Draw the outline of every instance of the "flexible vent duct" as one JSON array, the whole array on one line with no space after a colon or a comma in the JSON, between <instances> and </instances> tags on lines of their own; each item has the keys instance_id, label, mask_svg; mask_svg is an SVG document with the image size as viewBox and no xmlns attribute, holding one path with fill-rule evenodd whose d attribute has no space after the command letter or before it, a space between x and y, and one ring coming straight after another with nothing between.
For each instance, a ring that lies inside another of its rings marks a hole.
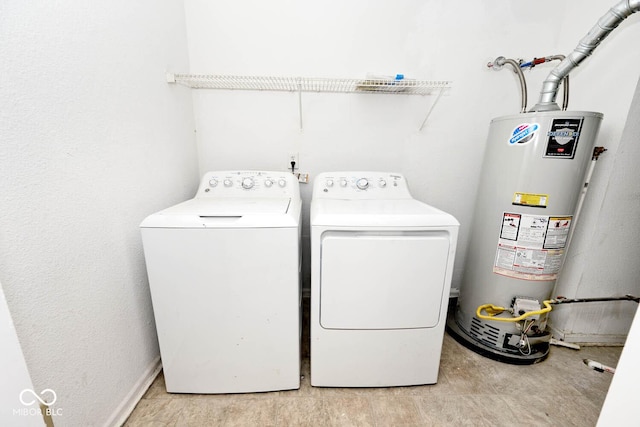
<instances>
[{"instance_id":1,"label":"flexible vent duct","mask_svg":"<svg viewBox=\"0 0 640 427\"><path fill-rule=\"evenodd\" d=\"M599 19L597 23L581 41L571 54L570 54L555 68L551 72L544 82L540 95L539 103L535 105L531 111L552 111L560 109L555 102L559 85L562 80L576 67L589 56L598 45L625 19L633 13L640 11L640 0L622 0Z\"/></svg>"}]
</instances>

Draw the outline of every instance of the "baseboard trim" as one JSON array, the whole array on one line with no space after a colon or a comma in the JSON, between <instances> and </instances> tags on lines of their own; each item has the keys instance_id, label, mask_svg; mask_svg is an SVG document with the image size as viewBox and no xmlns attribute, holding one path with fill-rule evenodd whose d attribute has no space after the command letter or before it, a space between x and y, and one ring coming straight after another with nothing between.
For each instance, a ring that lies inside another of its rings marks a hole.
<instances>
[{"instance_id":1,"label":"baseboard trim","mask_svg":"<svg viewBox=\"0 0 640 427\"><path fill-rule=\"evenodd\" d=\"M157 356L151 363L138 380L122 402L117 406L115 410L104 425L107 427L116 426L122 426L131 414L140 400L151 385L161 370L162 366L160 356Z\"/></svg>"},{"instance_id":2,"label":"baseboard trim","mask_svg":"<svg viewBox=\"0 0 640 427\"><path fill-rule=\"evenodd\" d=\"M612 334L591 334L571 333L561 329L556 328L552 325L550 325L551 332L553 337L568 343L575 343L584 346L623 346L627 337L626 335Z\"/></svg>"}]
</instances>

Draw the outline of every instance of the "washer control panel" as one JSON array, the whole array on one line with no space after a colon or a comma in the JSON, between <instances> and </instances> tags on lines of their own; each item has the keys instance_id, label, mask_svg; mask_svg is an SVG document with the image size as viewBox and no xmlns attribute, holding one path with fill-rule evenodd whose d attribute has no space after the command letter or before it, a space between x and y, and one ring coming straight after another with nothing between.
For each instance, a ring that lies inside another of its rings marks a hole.
<instances>
[{"instance_id":1,"label":"washer control panel","mask_svg":"<svg viewBox=\"0 0 640 427\"><path fill-rule=\"evenodd\" d=\"M400 174L395 173L373 172L328 172L319 174L314 181L313 198L350 199L390 199L411 197L408 188L405 178Z\"/></svg>"},{"instance_id":2,"label":"washer control panel","mask_svg":"<svg viewBox=\"0 0 640 427\"><path fill-rule=\"evenodd\" d=\"M288 172L260 171L219 171L206 173L202 179L196 197L269 197L274 196L281 197L296 194L299 190L297 178L292 174Z\"/></svg>"}]
</instances>

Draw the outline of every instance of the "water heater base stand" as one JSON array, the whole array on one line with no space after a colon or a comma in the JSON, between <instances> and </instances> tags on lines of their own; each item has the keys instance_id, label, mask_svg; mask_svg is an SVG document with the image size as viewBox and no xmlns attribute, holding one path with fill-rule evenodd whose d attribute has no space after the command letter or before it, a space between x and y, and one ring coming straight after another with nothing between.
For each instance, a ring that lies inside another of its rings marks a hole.
<instances>
[{"instance_id":1,"label":"water heater base stand","mask_svg":"<svg viewBox=\"0 0 640 427\"><path fill-rule=\"evenodd\" d=\"M451 336L458 342L476 353L500 362L518 365L532 365L543 361L549 356L549 346L543 347L543 351L536 351L529 355L517 355L504 353L485 345L469 336L457 323L454 316L455 310L450 309L447 317L446 328L447 333Z\"/></svg>"}]
</instances>

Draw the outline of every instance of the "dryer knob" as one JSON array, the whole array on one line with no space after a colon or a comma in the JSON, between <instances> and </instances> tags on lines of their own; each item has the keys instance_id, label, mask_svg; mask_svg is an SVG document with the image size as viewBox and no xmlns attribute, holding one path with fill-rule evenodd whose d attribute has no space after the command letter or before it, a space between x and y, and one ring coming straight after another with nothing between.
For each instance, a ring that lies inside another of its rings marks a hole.
<instances>
[{"instance_id":1,"label":"dryer knob","mask_svg":"<svg viewBox=\"0 0 640 427\"><path fill-rule=\"evenodd\" d=\"M368 180L365 178L361 178L357 180L356 185L358 189L364 190L368 188L369 184Z\"/></svg>"},{"instance_id":2,"label":"dryer knob","mask_svg":"<svg viewBox=\"0 0 640 427\"><path fill-rule=\"evenodd\" d=\"M346 187L348 183L346 179L342 179L340 182L341 187Z\"/></svg>"},{"instance_id":3,"label":"dryer knob","mask_svg":"<svg viewBox=\"0 0 640 427\"><path fill-rule=\"evenodd\" d=\"M214 178L209 181L209 185L212 187L216 187L218 184L218 180Z\"/></svg>"},{"instance_id":4,"label":"dryer knob","mask_svg":"<svg viewBox=\"0 0 640 427\"><path fill-rule=\"evenodd\" d=\"M251 189L254 185L254 180L251 178L247 177L242 180L242 187L245 189Z\"/></svg>"},{"instance_id":5,"label":"dryer knob","mask_svg":"<svg viewBox=\"0 0 640 427\"><path fill-rule=\"evenodd\" d=\"M265 183L264 183L266 187L271 187L273 185L273 181L270 179L265 180Z\"/></svg>"},{"instance_id":6,"label":"dryer knob","mask_svg":"<svg viewBox=\"0 0 640 427\"><path fill-rule=\"evenodd\" d=\"M379 185L381 188L385 188L387 184L385 180L384 179L380 179L379 184Z\"/></svg>"},{"instance_id":7,"label":"dryer knob","mask_svg":"<svg viewBox=\"0 0 640 427\"><path fill-rule=\"evenodd\" d=\"M334 185L334 181L332 179L328 179L326 182L326 186L328 187L332 187Z\"/></svg>"},{"instance_id":8,"label":"dryer knob","mask_svg":"<svg viewBox=\"0 0 640 427\"><path fill-rule=\"evenodd\" d=\"M224 186L227 187L231 187L232 185L233 184L231 179L225 179L224 182Z\"/></svg>"},{"instance_id":9,"label":"dryer knob","mask_svg":"<svg viewBox=\"0 0 640 427\"><path fill-rule=\"evenodd\" d=\"M287 181L283 178L282 178L278 181L278 185L281 187L285 187L287 183Z\"/></svg>"}]
</instances>

